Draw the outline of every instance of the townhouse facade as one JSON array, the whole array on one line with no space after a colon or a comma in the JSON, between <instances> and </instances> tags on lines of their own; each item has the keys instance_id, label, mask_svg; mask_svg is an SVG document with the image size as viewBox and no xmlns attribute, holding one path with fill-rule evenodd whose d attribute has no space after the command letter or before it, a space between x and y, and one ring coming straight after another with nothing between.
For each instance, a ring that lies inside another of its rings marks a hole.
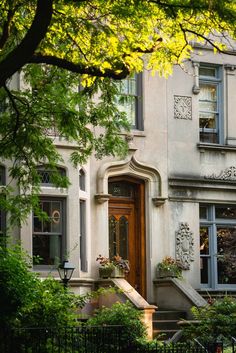
<instances>
[{"instance_id":1,"label":"townhouse facade","mask_svg":"<svg viewBox=\"0 0 236 353\"><path fill-rule=\"evenodd\" d=\"M61 173L69 177L71 184L68 189L56 189L50 181L50 171L38 167L42 182L40 196L42 208L49 216L49 221L41 221L33 213L29 215L28 220L17 232L17 236L30 255L39 255L42 261L33 267L44 277L50 273L57 277L56 258L62 261L65 252L76 268L71 282L76 293L84 293L92 289L95 282L98 278L98 264L96 259L99 254L110 257L117 254L130 261L130 272L126 280L150 303L156 302L154 281L156 277L156 265L166 256L170 256L180 261L183 268L183 279L195 289L218 290L236 290L236 116L236 57L227 55L215 54L210 50L202 48L200 52L193 55L191 59L185 62L184 67L174 67L173 74L167 79L152 75L148 71L120 82L120 94L130 98L119 108L126 111L132 123L131 133L124 135L129 145L129 152L125 159L107 157L98 161L92 156L86 165L74 170L69 161L70 154L76 146L51 133L53 139L64 161L58 168ZM3 185L8 179L8 165L3 163L1 167L1 181ZM0 225L4 227L3 217Z\"/></svg>"}]
</instances>

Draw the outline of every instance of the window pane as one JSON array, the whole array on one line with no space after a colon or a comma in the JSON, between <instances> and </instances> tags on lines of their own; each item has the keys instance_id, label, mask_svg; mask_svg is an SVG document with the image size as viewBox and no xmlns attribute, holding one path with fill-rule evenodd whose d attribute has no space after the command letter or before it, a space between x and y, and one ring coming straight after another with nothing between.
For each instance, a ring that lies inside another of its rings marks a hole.
<instances>
[{"instance_id":1,"label":"window pane","mask_svg":"<svg viewBox=\"0 0 236 353\"><path fill-rule=\"evenodd\" d=\"M200 141L203 142L214 143L218 143L218 125L219 127L218 121L219 117L218 110L218 88L219 82L214 83L200 82L199 106L199 119L200 137ZM210 131L210 129L214 130L216 131ZM213 70L217 70L214 67ZM206 130L209 129L209 131Z\"/></svg>"},{"instance_id":2,"label":"window pane","mask_svg":"<svg viewBox=\"0 0 236 353\"><path fill-rule=\"evenodd\" d=\"M119 246L118 253L123 259L127 259L128 257L128 219L124 216L122 216L119 221Z\"/></svg>"},{"instance_id":3,"label":"window pane","mask_svg":"<svg viewBox=\"0 0 236 353\"><path fill-rule=\"evenodd\" d=\"M236 284L236 227L229 227L217 227L217 261L218 279L218 283L223 284Z\"/></svg>"},{"instance_id":4,"label":"window pane","mask_svg":"<svg viewBox=\"0 0 236 353\"><path fill-rule=\"evenodd\" d=\"M137 110L136 112L137 100L137 77L136 75L128 78L116 83L119 91L120 93L117 97L117 105L120 112L122 112L126 113L127 118L130 122L132 126L136 126L136 118Z\"/></svg>"},{"instance_id":5,"label":"window pane","mask_svg":"<svg viewBox=\"0 0 236 353\"><path fill-rule=\"evenodd\" d=\"M199 107L200 111L207 112L216 112L217 108L217 106L216 102L214 102L200 101L199 103Z\"/></svg>"},{"instance_id":6,"label":"window pane","mask_svg":"<svg viewBox=\"0 0 236 353\"><path fill-rule=\"evenodd\" d=\"M48 235L50 234L44 235L34 234L33 237L33 255L36 256L36 255L40 257L39 263L36 264L47 265L51 265L58 264L61 258L61 236L59 235Z\"/></svg>"},{"instance_id":7,"label":"window pane","mask_svg":"<svg viewBox=\"0 0 236 353\"><path fill-rule=\"evenodd\" d=\"M52 205L52 210L51 219L51 231L54 233L60 233L61 231L61 203L59 202L53 202Z\"/></svg>"},{"instance_id":8,"label":"window pane","mask_svg":"<svg viewBox=\"0 0 236 353\"><path fill-rule=\"evenodd\" d=\"M132 124L130 125L135 125L136 109L136 98L132 96L127 96L123 97L119 97L117 103L119 111L122 112L126 113L126 116L129 121Z\"/></svg>"},{"instance_id":9,"label":"window pane","mask_svg":"<svg viewBox=\"0 0 236 353\"><path fill-rule=\"evenodd\" d=\"M81 190L84 191L86 190L85 185L85 173L83 169L80 169L79 174L79 185Z\"/></svg>"},{"instance_id":10,"label":"window pane","mask_svg":"<svg viewBox=\"0 0 236 353\"><path fill-rule=\"evenodd\" d=\"M216 114L210 113L200 113L199 118L200 118L199 125L200 123L200 128L204 128L215 129L216 127Z\"/></svg>"},{"instance_id":11,"label":"window pane","mask_svg":"<svg viewBox=\"0 0 236 353\"><path fill-rule=\"evenodd\" d=\"M117 251L116 234L117 224L118 223L115 217L113 215L109 217L109 257L111 258L116 255L117 255L118 252Z\"/></svg>"},{"instance_id":12,"label":"window pane","mask_svg":"<svg viewBox=\"0 0 236 353\"><path fill-rule=\"evenodd\" d=\"M217 72L216 68L210 67L200 67L199 72L199 74L200 76L215 77L217 76Z\"/></svg>"},{"instance_id":13,"label":"window pane","mask_svg":"<svg viewBox=\"0 0 236 353\"><path fill-rule=\"evenodd\" d=\"M43 201L42 204L43 211L47 214L48 217L52 216L51 215L51 209L50 207L51 203L49 202Z\"/></svg>"},{"instance_id":14,"label":"window pane","mask_svg":"<svg viewBox=\"0 0 236 353\"><path fill-rule=\"evenodd\" d=\"M202 101L210 101L216 102L217 98L217 86L212 84L200 84L200 89L199 100Z\"/></svg>"},{"instance_id":15,"label":"window pane","mask_svg":"<svg viewBox=\"0 0 236 353\"><path fill-rule=\"evenodd\" d=\"M127 182L121 182L123 181L118 182L109 182L108 189L108 193L114 196L119 197L133 197L134 195L134 186L131 184Z\"/></svg>"},{"instance_id":16,"label":"window pane","mask_svg":"<svg viewBox=\"0 0 236 353\"><path fill-rule=\"evenodd\" d=\"M109 217L109 254L110 258L111 258L119 254L123 259L127 259L128 257L128 220L125 216L117 217L116 217L113 215Z\"/></svg>"},{"instance_id":17,"label":"window pane","mask_svg":"<svg viewBox=\"0 0 236 353\"><path fill-rule=\"evenodd\" d=\"M128 83L128 79L125 79L121 81L120 80L119 87L120 94L125 94L126 96L129 92L129 88L128 90L129 85Z\"/></svg>"},{"instance_id":18,"label":"window pane","mask_svg":"<svg viewBox=\"0 0 236 353\"><path fill-rule=\"evenodd\" d=\"M55 180L55 172L51 171L53 170L48 170L43 167L39 167L38 166L37 171L41 179L41 184L49 186L53 186L53 175ZM57 172L62 176L66 176L66 172L64 168L58 167L57 168Z\"/></svg>"},{"instance_id":19,"label":"window pane","mask_svg":"<svg viewBox=\"0 0 236 353\"><path fill-rule=\"evenodd\" d=\"M207 206L200 206L200 212L199 210L200 214L200 219L207 219L208 218L208 214L207 210L208 210Z\"/></svg>"},{"instance_id":20,"label":"window pane","mask_svg":"<svg viewBox=\"0 0 236 353\"><path fill-rule=\"evenodd\" d=\"M88 268L87 263L87 250L86 231L86 201L84 200L80 200L80 251L81 269L82 271L87 272Z\"/></svg>"},{"instance_id":21,"label":"window pane","mask_svg":"<svg viewBox=\"0 0 236 353\"><path fill-rule=\"evenodd\" d=\"M236 208L235 206L229 207L216 206L215 209L216 214L216 218L225 219L236 219Z\"/></svg>"},{"instance_id":22,"label":"window pane","mask_svg":"<svg viewBox=\"0 0 236 353\"><path fill-rule=\"evenodd\" d=\"M42 232L42 221L40 221L38 217L34 217L34 224L33 226L34 232Z\"/></svg>"},{"instance_id":23,"label":"window pane","mask_svg":"<svg viewBox=\"0 0 236 353\"><path fill-rule=\"evenodd\" d=\"M209 254L209 228L207 227L201 227L200 230L200 254Z\"/></svg>"},{"instance_id":24,"label":"window pane","mask_svg":"<svg viewBox=\"0 0 236 353\"><path fill-rule=\"evenodd\" d=\"M204 284L208 284L209 282L209 258L207 257L201 257L200 261L201 275L201 283Z\"/></svg>"},{"instance_id":25,"label":"window pane","mask_svg":"<svg viewBox=\"0 0 236 353\"><path fill-rule=\"evenodd\" d=\"M136 92L137 85L136 81L136 77L133 77L129 79L129 93L133 95L134 95L138 94Z\"/></svg>"},{"instance_id":26,"label":"window pane","mask_svg":"<svg viewBox=\"0 0 236 353\"><path fill-rule=\"evenodd\" d=\"M200 140L201 142L212 143L218 143L218 134L213 132L204 132L200 131Z\"/></svg>"}]
</instances>

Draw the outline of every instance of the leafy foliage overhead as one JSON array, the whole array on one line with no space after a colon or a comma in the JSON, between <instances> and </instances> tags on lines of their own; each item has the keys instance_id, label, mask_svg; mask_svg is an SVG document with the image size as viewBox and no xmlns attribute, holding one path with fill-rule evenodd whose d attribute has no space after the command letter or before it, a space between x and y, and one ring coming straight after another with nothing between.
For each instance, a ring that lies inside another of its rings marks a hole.
<instances>
[{"instance_id":1,"label":"leafy foliage overhead","mask_svg":"<svg viewBox=\"0 0 236 353\"><path fill-rule=\"evenodd\" d=\"M116 78L124 78L132 69L141 70L143 66L143 53L151 53L148 66L160 70L169 70L171 64L179 62L188 55L191 48L191 42L207 40L214 45L214 41L208 38L209 33L228 33L233 39L235 35L235 27L236 5L234 1L226 0L197 1L193 0L128 0L66 0L38 0L24 1L2 0L0 10L0 46L1 50L0 73L0 85L4 85L6 79L10 77L26 63L47 63L77 73L99 77L104 76Z\"/></svg>"},{"instance_id":2,"label":"leafy foliage overhead","mask_svg":"<svg viewBox=\"0 0 236 353\"><path fill-rule=\"evenodd\" d=\"M16 213L20 209L20 216L26 214L35 201L34 197L39 191L39 177L36 170L38 164L44 164L52 170L56 171L56 165L62 160L55 148L51 137L46 136L45 132L52 128L67 140L77 142L71 159L75 165L85 162L87 157L95 150L98 158L105 155L124 154L127 147L120 133L128 130L129 126L125 114L119 112L114 102L117 89L114 80L124 78L131 74L140 72L145 68L166 75L171 73L173 64L180 64L191 55L193 43L203 45L207 43L219 51L229 51L234 54L227 36L235 38L236 5L234 1L224 0L101 0L0 0L0 111L1 117L0 132L2 139L0 143L0 157L14 162L9 174L17 183L23 192L23 198L12 197L12 190L8 187L5 191L7 198L1 198L0 202L2 206ZM10 82L12 76L20 71L24 73L21 77L21 87L15 87ZM68 186L68 180L58 178L57 186ZM79 81L84 88L78 93ZM94 101L94 94L98 94L98 99ZM30 196L29 185L33 185Z\"/></svg>"}]
</instances>

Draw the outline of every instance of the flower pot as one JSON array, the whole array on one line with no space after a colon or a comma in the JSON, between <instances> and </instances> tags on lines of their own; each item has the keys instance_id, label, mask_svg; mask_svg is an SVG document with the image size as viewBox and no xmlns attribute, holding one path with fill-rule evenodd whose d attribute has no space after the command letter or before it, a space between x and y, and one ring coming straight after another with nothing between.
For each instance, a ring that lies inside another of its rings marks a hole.
<instances>
[{"instance_id":1,"label":"flower pot","mask_svg":"<svg viewBox=\"0 0 236 353\"><path fill-rule=\"evenodd\" d=\"M177 273L176 270L170 269L157 269L157 278L163 278L172 277L170 278L180 277L181 273Z\"/></svg>"},{"instance_id":2,"label":"flower pot","mask_svg":"<svg viewBox=\"0 0 236 353\"><path fill-rule=\"evenodd\" d=\"M113 270L113 268L107 267L109 268L103 267L99 267L99 274L100 278L110 278L112 274Z\"/></svg>"},{"instance_id":3,"label":"flower pot","mask_svg":"<svg viewBox=\"0 0 236 353\"><path fill-rule=\"evenodd\" d=\"M124 270L121 268L117 266L115 266L114 270L112 272L111 277L116 278L124 278L125 276Z\"/></svg>"}]
</instances>

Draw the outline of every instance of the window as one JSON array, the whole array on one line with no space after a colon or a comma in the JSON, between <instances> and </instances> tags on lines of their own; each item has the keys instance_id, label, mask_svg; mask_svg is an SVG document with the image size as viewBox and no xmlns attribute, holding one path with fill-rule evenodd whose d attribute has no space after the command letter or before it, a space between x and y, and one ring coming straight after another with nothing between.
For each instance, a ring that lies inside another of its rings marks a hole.
<instances>
[{"instance_id":1,"label":"window","mask_svg":"<svg viewBox=\"0 0 236 353\"><path fill-rule=\"evenodd\" d=\"M86 234L86 201L84 200L80 200L80 253L81 267L81 271L87 272L87 253Z\"/></svg>"},{"instance_id":2,"label":"window","mask_svg":"<svg viewBox=\"0 0 236 353\"><path fill-rule=\"evenodd\" d=\"M221 82L221 75L220 68L218 67L200 65L199 72L199 85L200 89L199 100L199 118L200 140L201 142L210 143L220 143L221 137L220 135L222 115L221 108Z\"/></svg>"},{"instance_id":3,"label":"window","mask_svg":"<svg viewBox=\"0 0 236 353\"><path fill-rule=\"evenodd\" d=\"M231 287L236 285L236 205L200 205L200 249L201 271L201 282L204 287L212 288L213 289L225 287Z\"/></svg>"},{"instance_id":4,"label":"window","mask_svg":"<svg viewBox=\"0 0 236 353\"><path fill-rule=\"evenodd\" d=\"M134 75L130 77L123 80L117 82L118 89L120 93L117 98L117 102L119 110L126 113L129 120L131 124L133 129L143 130L142 107L142 75L140 74L138 75Z\"/></svg>"},{"instance_id":5,"label":"window","mask_svg":"<svg viewBox=\"0 0 236 353\"><path fill-rule=\"evenodd\" d=\"M41 221L34 213L33 218L33 256L37 256L40 258L38 265L56 265L63 260L62 259L65 249L65 216L64 212L65 208L64 201L63 199L51 198L45 198L40 200L40 205L41 209L47 216L47 218Z\"/></svg>"},{"instance_id":6,"label":"window","mask_svg":"<svg viewBox=\"0 0 236 353\"><path fill-rule=\"evenodd\" d=\"M79 184L80 190L85 191L86 189L85 182L86 184L86 176L84 170L81 168L79 172Z\"/></svg>"},{"instance_id":7,"label":"window","mask_svg":"<svg viewBox=\"0 0 236 353\"><path fill-rule=\"evenodd\" d=\"M41 168L41 166L37 168L37 171L41 179L41 185L44 186L55 186L54 184L55 172L51 170L49 170L42 166ZM64 168L58 167L57 166L57 170L61 177L62 177L66 176L66 172Z\"/></svg>"}]
</instances>

